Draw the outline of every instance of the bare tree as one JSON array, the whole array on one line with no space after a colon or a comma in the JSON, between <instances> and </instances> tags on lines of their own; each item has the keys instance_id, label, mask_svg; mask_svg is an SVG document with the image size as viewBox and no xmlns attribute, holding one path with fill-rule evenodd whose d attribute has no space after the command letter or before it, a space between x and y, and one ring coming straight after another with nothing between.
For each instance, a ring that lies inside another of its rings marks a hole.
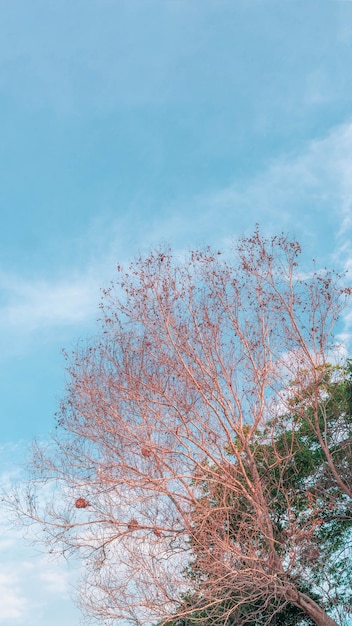
<instances>
[{"instance_id":1,"label":"bare tree","mask_svg":"<svg viewBox=\"0 0 352 626\"><path fill-rule=\"evenodd\" d=\"M208 610L214 625L241 622L264 624L287 605L294 605L320 626L336 626L336 622L312 596L301 590L314 588L314 567L322 557L316 535L324 522L317 498L304 493L305 507L299 506L298 486L286 478L295 463L297 415L292 419L292 381L309 380L313 400L319 399L322 369L326 366L333 329L349 294L336 273L316 270L306 279L298 271L299 244L283 236L265 240L257 230L252 237L238 240L232 261L209 249L193 252L182 262L175 260L169 250L158 251L132 263L127 271L118 266L118 280L103 293L101 334L69 357L67 393L57 418L57 432L48 448L35 447L26 497L13 497L20 518L39 522L50 549L76 554L86 562L87 575L79 598L87 614L106 621L139 625L186 615L195 610L184 601L190 592L202 610ZM348 495L346 479L339 473L320 428L316 426L319 440L337 484ZM320 591L336 598L327 577ZM44 496L41 485L51 483ZM186 574L190 562L193 566L193 575ZM215 608L222 606L221 621Z\"/></svg>"}]
</instances>

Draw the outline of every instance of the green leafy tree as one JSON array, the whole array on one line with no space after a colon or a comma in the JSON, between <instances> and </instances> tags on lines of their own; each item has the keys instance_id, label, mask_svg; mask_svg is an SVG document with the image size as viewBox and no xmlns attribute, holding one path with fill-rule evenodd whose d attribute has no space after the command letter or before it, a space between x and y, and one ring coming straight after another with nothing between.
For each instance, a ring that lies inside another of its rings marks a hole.
<instances>
[{"instance_id":1,"label":"green leafy tree","mask_svg":"<svg viewBox=\"0 0 352 626\"><path fill-rule=\"evenodd\" d=\"M338 606L343 615L348 615L352 606L352 501L335 479L335 472L331 472L330 463L320 443L311 403L312 387L302 385L302 372L300 384L295 381L289 402L290 414L280 415L271 420L263 430L258 430L251 446L262 481L270 493L266 500L272 502L271 514L281 559L288 560L293 526L288 524L288 517L295 518L294 536L299 535L305 548L295 553L295 569L291 575L300 591L329 607L333 611ZM319 429L324 435L330 458L348 487L352 475L351 452L352 430L352 365L349 360L344 367L327 365L320 368L319 399ZM202 598L190 595L185 602L194 608L192 616L169 623L175 626L222 623L235 624L242 622L255 626L260 623L262 600L255 606L240 602L229 590L228 601L202 609ZM231 516L223 520L222 533L227 531L234 542L239 532L239 527L248 513L246 500L239 499L236 493L225 493L221 479L214 483L212 470L207 478L206 466L199 505L201 513L195 513L196 526L204 524L203 510L232 510ZM299 608L289 602L282 610L272 601L267 624L314 624ZM198 544L194 540L194 560L185 573L193 582L207 577L206 564ZM256 607L258 619L252 621L245 616L252 615ZM285 470L277 463L278 458L285 459ZM213 539L213 533L209 532L209 539ZM229 448L229 458L234 457ZM240 446L239 440L235 440L235 445ZM220 506L226 499L226 507ZM272 439L273 427L276 435ZM220 601L224 594L221 589ZM329 594L326 588L328 580ZM230 610L238 605L235 611Z\"/></svg>"}]
</instances>

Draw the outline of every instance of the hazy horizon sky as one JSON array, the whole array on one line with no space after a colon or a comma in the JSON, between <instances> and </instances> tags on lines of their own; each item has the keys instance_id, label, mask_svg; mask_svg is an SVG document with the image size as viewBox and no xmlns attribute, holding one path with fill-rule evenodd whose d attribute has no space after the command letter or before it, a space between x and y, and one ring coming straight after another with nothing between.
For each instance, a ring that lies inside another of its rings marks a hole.
<instances>
[{"instance_id":1,"label":"hazy horizon sky","mask_svg":"<svg viewBox=\"0 0 352 626\"><path fill-rule=\"evenodd\" d=\"M0 443L2 482L9 483L20 475L26 448L34 437L45 441L54 425L54 414L64 390L64 363L61 350L96 332L101 288L113 280L116 266L167 241L179 254L196 246L228 247L237 236L251 233L257 222L267 236L284 231L302 243L304 263L349 270L352 261L352 0L58 0L0 0L0 177L1 226L0 231L1 420ZM0 536L0 624L15 626L79 626L80 618L69 593L77 571L33 552L14 531L4 530ZM344 332L349 333L351 316L347 311L343 321Z\"/></svg>"}]
</instances>

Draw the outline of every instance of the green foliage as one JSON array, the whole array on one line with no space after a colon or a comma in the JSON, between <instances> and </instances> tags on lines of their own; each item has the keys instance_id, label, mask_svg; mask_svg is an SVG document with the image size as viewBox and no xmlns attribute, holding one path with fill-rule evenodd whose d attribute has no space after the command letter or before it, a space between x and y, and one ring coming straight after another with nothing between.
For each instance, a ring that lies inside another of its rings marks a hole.
<instances>
[{"instance_id":1,"label":"green foliage","mask_svg":"<svg viewBox=\"0 0 352 626\"><path fill-rule=\"evenodd\" d=\"M263 623L261 617L260 605L256 606L244 604L236 611L231 610L231 606L237 601L233 598L216 606L209 609L200 609L196 610L186 617L177 618L173 621L162 622L159 626L235 626L241 623L247 626L258 626ZM265 611L265 622L267 626L315 626L315 622L311 619L297 607L291 604L287 604L283 609L279 610L273 604L271 607L263 606L263 615ZM187 611L192 605L192 597L185 603L184 610ZM252 620L253 610L258 611L258 619ZM271 608L272 613L272 617L268 619L268 608Z\"/></svg>"},{"instance_id":2,"label":"green foliage","mask_svg":"<svg viewBox=\"0 0 352 626\"><path fill-rule=\"evenodd\" d=\"M290 402L291 413L270 421L262 431L256 431L248 444L256 465L271 514L278 554L283 564L288 562L288 551L294 541L302 542L294 564L290 563L290 575L297 589L328 609L334 610L338 606L348 614L352 605L352 501L337 484L319 440L319 431L323 437L338 473L347 484L351 485L352 465L352 362L348 361L345 367L327 366L321 369L318 392L319 401L317 412L312 405L317 395L317 387L292 385L293 393ZM227 511L223 526L233 542L247 540L240 537L245 523L250 523L253 515L246 498L242 498L219 480L214 480L214 472L220 475L222 468L207 467L205 463L202 479L198 479L198 486L202 492L199 499L199 511L194 511L195 529L202 520L202 511L212 509L217 512L221 508ZM178 614L187 613L190 606L195 608L191 615L168 622L165 626L232 625L242 623L253 626L264 623L261 619L261 605L249 604L222 589L218 604L202 609L202 597L190 594ZM279 608L270 602L262 607L266 625L308 626L315 623L290 602ZM194 558L184 575L194 584L207 578L201 554L193 540ZM232 466L233 480L239 482L244 480L243 470L238 471L238 458L233 450L240 453L244 442L238 437L234 442L234 448L226 450ZM265 550L265 539L257 542L258 550ZM246 621L246 615L257 614L257 619ZM244 427L243 433L246 437L250 431ZM246 472L250 475L252 467L246 466ZM247 457L243 455L242 461L245 466ZM324 593L328 584L330 592Z\"/></svg>"}]
</instances>

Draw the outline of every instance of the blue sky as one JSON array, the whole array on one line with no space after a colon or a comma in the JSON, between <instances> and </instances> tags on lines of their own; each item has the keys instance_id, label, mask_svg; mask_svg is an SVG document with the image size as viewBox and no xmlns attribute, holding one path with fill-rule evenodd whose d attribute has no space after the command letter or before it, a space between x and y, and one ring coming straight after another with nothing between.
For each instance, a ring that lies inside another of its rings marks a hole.
<instances>
[{"instance_id":1,"label":"blue sky","mask_svg":"<svg viewBox=\"0 0 352 626\"><path fill-rule=\"evenodd\" d=\"M113 278L116 265L166 240L179 252L198 245L227 246L235 236L251 232L257 221L268 235L284 230L301 241L306 261L316 257L317 263L347 270L352 262L352 0L75 0L0 0L0 214L0 323L1 341L0 364L1 395L0 468L5 483L20 475L25 448L32 437L45 439L53 427L53 416L64 387L64 365L60 350L95 332L101 288ZM9 626L79 626L79 615L70 598L70 586L77 572L33 552L15 532L4 531L0 538L0 597L0 623ZM349 333L350 317L348 311L343 321L344 332Z\"/></svg>"}]
</instances>

